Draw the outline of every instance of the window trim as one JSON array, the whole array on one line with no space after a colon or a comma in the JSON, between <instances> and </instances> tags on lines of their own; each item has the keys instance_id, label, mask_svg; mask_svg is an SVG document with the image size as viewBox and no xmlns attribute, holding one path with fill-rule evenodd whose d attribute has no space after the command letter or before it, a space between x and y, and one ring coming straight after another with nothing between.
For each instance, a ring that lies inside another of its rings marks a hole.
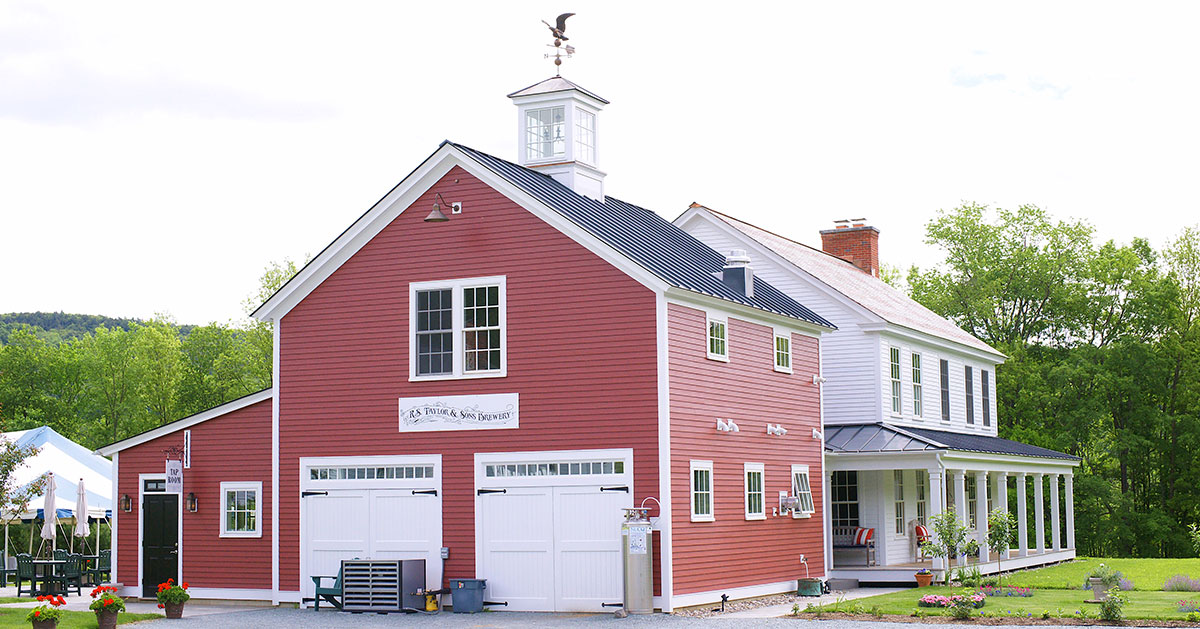
<instances>
[{"instance_id":1,"label":"window trim","mask_svg":"<svg viewBox=\"0 0 1200 629\"><path fill-rule=\"evenodd\" d=\"M992 423L991 404L991 379L989 371L985 369L980 369L981 383L981 394L983 425L985 427L990 427Z\"/></svg>"},{"instance_id":2,"label":"window trim","mask_svg":"<svg viewBox=\"0 0 1200 629\"><path fill-rule=\"evenodd\" d=\"M744 492L744 514L746 520L766 520L766 515L765 510L766 502L765 479L765 467L763 463L744 463L743 470ZM758 491L760 512L751 512L750 500L751 496L750 477L751 474L758 474L759 478L759 486Z\"/></svg>"},{"instance_id":3,"label":"window trim","mask_svg":"<svg viewBox=\"0 0 1200 629\"><path fill-rule=\"evenodd\" d=\"M714 483L713 462L709 460L691 460L689 464L689 504L690 518L692 522L715 522ZM696 509L696 496L697 492L695 478L696 471L708 471L708 487L707 492L709 497L707 514L697 514Z\"/></svg>"},{"instance_id":4,"label":"window trim","mask_svg":"<svg viewBox=\"0 0 1200 629\"><path fill-rule=\"evenodd\" d=\"M861 498L860 493L861 483L857 470L834 470L831 476L829 488L830 494L829 503L831 512L828 520L832 526L862 526L863 516L861 512ZM849 489L853 488L854 500L839 500L837 490L839 486L836 481L839 474L848 480L853 474L854 483L847 482L844 486L849 494ZM850 511L849 506L853 506L854 516L852 525L849 518L846 518L847 522L838 525L838 505L847 505L846 512Z\"/></svg>"},{"instance_id":5,"label":"window trim","mask_svg":"<svg viewBox=\"0 0 1200 629\"><path fill-rule=\"evenodd\" d=\"M951 421L950 382L950 372L949 361L946 359L940 359L939 366L939 370L941 398L941 405L942 421L947 422Z\"/></svg>"},{"instance_id":6,"label":"window trim","mask_svg":"<svg viewBox=\"0 0 1200 629\"><path fill-rule=\"evenodd\" d=\"M895 528L894 537L907 537L906 526L907 522L906 499L904 492L904 469L893 470L893 485L894 491L893 495L894 511L893 516Z\"/></svg>"},{"instance_id":7,"label":"window trim","mask_svg":"<svg viewBox=\"0 0 1200 629\"><path fill-rule=\"evenodd\" d=\"M793 359L792 336L789 332L781 331L776 331L773 336L773 357L774 355L773 367L774 371L789 374L793 373ZM787 344L786 350L782 353L779 348L779 341L782 340ZM780 360L781 354L786 358L787 366L780 366Z\"/></svg>"},{"instance_id":8,"label":"window trim","mask_svg":"<svg viewBox=\"0 0 1200 629\"><path fill-rule=\"evenodd\" d=\"M596 114L576 105L574 113L574 159L585 164L593 165L597 164L596 155L596 138L597 134L596 123ZM591 123L590 129L580 123L589 119ZM590 143L581 141L585 134L590 136ZM587 156L581 155L585 152L590 152ZM584 151L580 149L585 147L588 151Z\"/></svg>"},{"instance_id":9,"label":"window trim","mask_svg":"<svg viewBox=\"0 0 1200 629\"><path fill-rule=\"evenodd\" d=\"M408 341L409 347L409 382L448 380L460 380L486 378L499 378L507 376L507 313L506 276L495 276L449 279L409 283L409 302ZM452 372L447 374L417 375L417 344L416 339L417 301L416 292L450 288L452 301ZM463 322L464 306L463 289L498 285L499 292L500 370L465 371L465 328Z\"/></svg>"},{"instance_id":10,"label":"window trim","mask_svg":"<svg viewBox=\"0 0 1200 629\"><path fill-rule=\"evenodd\" d=\"M706 355L708 359L723 362L729 362L729 326L727 317L709 313L706 315L705 334L705 343ZM715 338L712 334L712 327L714 323L720 324L724 333L723 339L724 347L724 354L711 352L713 339Z\"/></svg>"},{"instance_id":11,"label":"window trim","mask_svg":"<svg viewBox=\"0 0 1200 629\"><path fill-rule=\"evenodd\" d=\"M974 401L974 378L973 367L970 365L964 365L965 385L965 420L967 424L973 427L975 426Z\"/></svg>"},{"instance_id":12,"label":"window trim","mask_svg":"<svg viewBox=\"0 0 1200 629\"><path fill-rule=\"evenodd\" d=\"M901 357L901 349L897 346L889 346L889 372L888 374L891 385L891 411L893 416L900 416L902 413L902 391L901 376L902 372Z\"/></svg>"},{"instance_id":13,"label":"window trim","mask_svg":"<svg viewBox=\"0 0 1200 629\"><path fill-rule=\"evenodd\" d=\"M263 496L262 489L263 483L259 481L224 481L220 483L219 498L219 538L262 538L262 514ZM228 491L255 491L255 532L241 531L227 531L226 510L226 495Z\"/></svg>"},{"instance_id":14,"label":"window trim","mask_svg":"<svg viewBox=\"0 0 1200 629\"><path fill-rule=\"evenodd\" d=\"M913 351L910 354L910 366L911 370L913 395L913 414L915 418L923 418L923 365L922 356L919 352Z\"/></svg>"},{"instance_id":15,"label":"window trim","mask_svg":"<svg viewBox=\"0 0 1200 629\"><path fill-rule=\"evenodd\" d=\"M928 507L927 503L928 493L926 487L928 483L928 471L917 469L915 473L916 507L916 519L923 525L927 525L928 513Z\"/></svg>"},{"instance_id":16,"label":"window trim","mask_svg":"<svg viewBox=\"0 0 1200 629\"><path fill-rule=\"evenodd\" d=\"M809 487L807 494L809 498L809 503L812 507L812 510L797 509L792 511L792 519L799 519L811 518L816 513L816 503L811 490L812 479L808 465L792 464L790 470L790 482L792 486L792 495L799 498L800 494L800 489L796 484L796 478L798 474L803 474L808 481Z\"/></svg>"}]
</instances>

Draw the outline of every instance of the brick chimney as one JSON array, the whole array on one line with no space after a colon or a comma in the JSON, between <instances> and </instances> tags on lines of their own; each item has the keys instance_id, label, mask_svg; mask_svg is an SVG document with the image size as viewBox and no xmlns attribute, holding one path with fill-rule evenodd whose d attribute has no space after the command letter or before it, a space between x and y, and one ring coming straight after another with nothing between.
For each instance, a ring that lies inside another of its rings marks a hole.
<instances>
[{"instance_id":1,"label":"brick chimney","mask_svg":"<svg viewBox=\"0 0 1200 629\"><path fill-rule=\"evenodd\" d=\"M875 277L880 277L879 250L879 229L865 224L865 218L835 221L835 228L820 231L823 251L852 263L864 272Z\"/></svg>"}]
</instances>

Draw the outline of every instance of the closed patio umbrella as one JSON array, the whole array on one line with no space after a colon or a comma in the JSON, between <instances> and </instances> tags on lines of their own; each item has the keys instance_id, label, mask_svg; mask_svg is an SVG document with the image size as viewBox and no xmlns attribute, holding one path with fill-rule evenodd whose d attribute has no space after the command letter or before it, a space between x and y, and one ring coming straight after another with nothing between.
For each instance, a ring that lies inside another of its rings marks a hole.
<instances>
[{"instance_id":1,"label":"closed patio umbrella","mask_svg":"<svg viewBox=\"0 0 1200 629\"><path fill-rule=\"evenodd\" d=\"M75 524L73 528L73 536L82 538L81 545L86 543L86 539L90 532L88 521L88 509L86 493L84 485L84 480L80 478L77 488L77 492L75 510Z\"/></svg>"},{"instance_id":2,"label":"closed patio umbrella","mask_svg":"<svg viewBox=\"0 0 1200 629\"><path fill-rule=\"evenodd\" d=\"M54 474L51 472L47 474L47 481L45 491L43 511L44 521L41 531L41 539L52 541L52 548L56 548L56 528L57 524L56 505L56 490L57 486Z\"/></svg>"}]
</instances>

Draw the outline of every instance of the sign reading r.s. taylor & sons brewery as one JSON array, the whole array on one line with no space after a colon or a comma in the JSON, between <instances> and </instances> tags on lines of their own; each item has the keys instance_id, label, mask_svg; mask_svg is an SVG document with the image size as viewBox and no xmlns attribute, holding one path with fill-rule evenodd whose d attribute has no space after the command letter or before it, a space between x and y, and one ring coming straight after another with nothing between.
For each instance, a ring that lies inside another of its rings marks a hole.
<instances>
[{"instance_id":1,"label":"sign reading r.s. taylor & sons brewery","mask_svg":"<svg viewBox=\"0 0 1200 629\"><path fill-rule=\"evenodd\" d=\"M517 393L500 394L399 398L399 430L403 432L426 431L443 431L518 428L519 397Z\"/></svg>"}]
</instances>

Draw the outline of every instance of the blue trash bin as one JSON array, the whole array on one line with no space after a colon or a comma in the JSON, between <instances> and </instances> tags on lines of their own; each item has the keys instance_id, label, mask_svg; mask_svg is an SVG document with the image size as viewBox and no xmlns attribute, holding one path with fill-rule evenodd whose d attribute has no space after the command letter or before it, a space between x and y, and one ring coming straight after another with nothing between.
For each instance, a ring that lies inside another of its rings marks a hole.
<instances>
[{"instance_id":1,"label":"blue trash bin","mask_svg":"<svg viewBox=\"0 0 1200 629\"><path fill-rule=\"evenodd\" d=\"M475 613L483 611L483 593L486 587L486 579L450 579L453 613Z\"/></svg>"}]
</instances>

